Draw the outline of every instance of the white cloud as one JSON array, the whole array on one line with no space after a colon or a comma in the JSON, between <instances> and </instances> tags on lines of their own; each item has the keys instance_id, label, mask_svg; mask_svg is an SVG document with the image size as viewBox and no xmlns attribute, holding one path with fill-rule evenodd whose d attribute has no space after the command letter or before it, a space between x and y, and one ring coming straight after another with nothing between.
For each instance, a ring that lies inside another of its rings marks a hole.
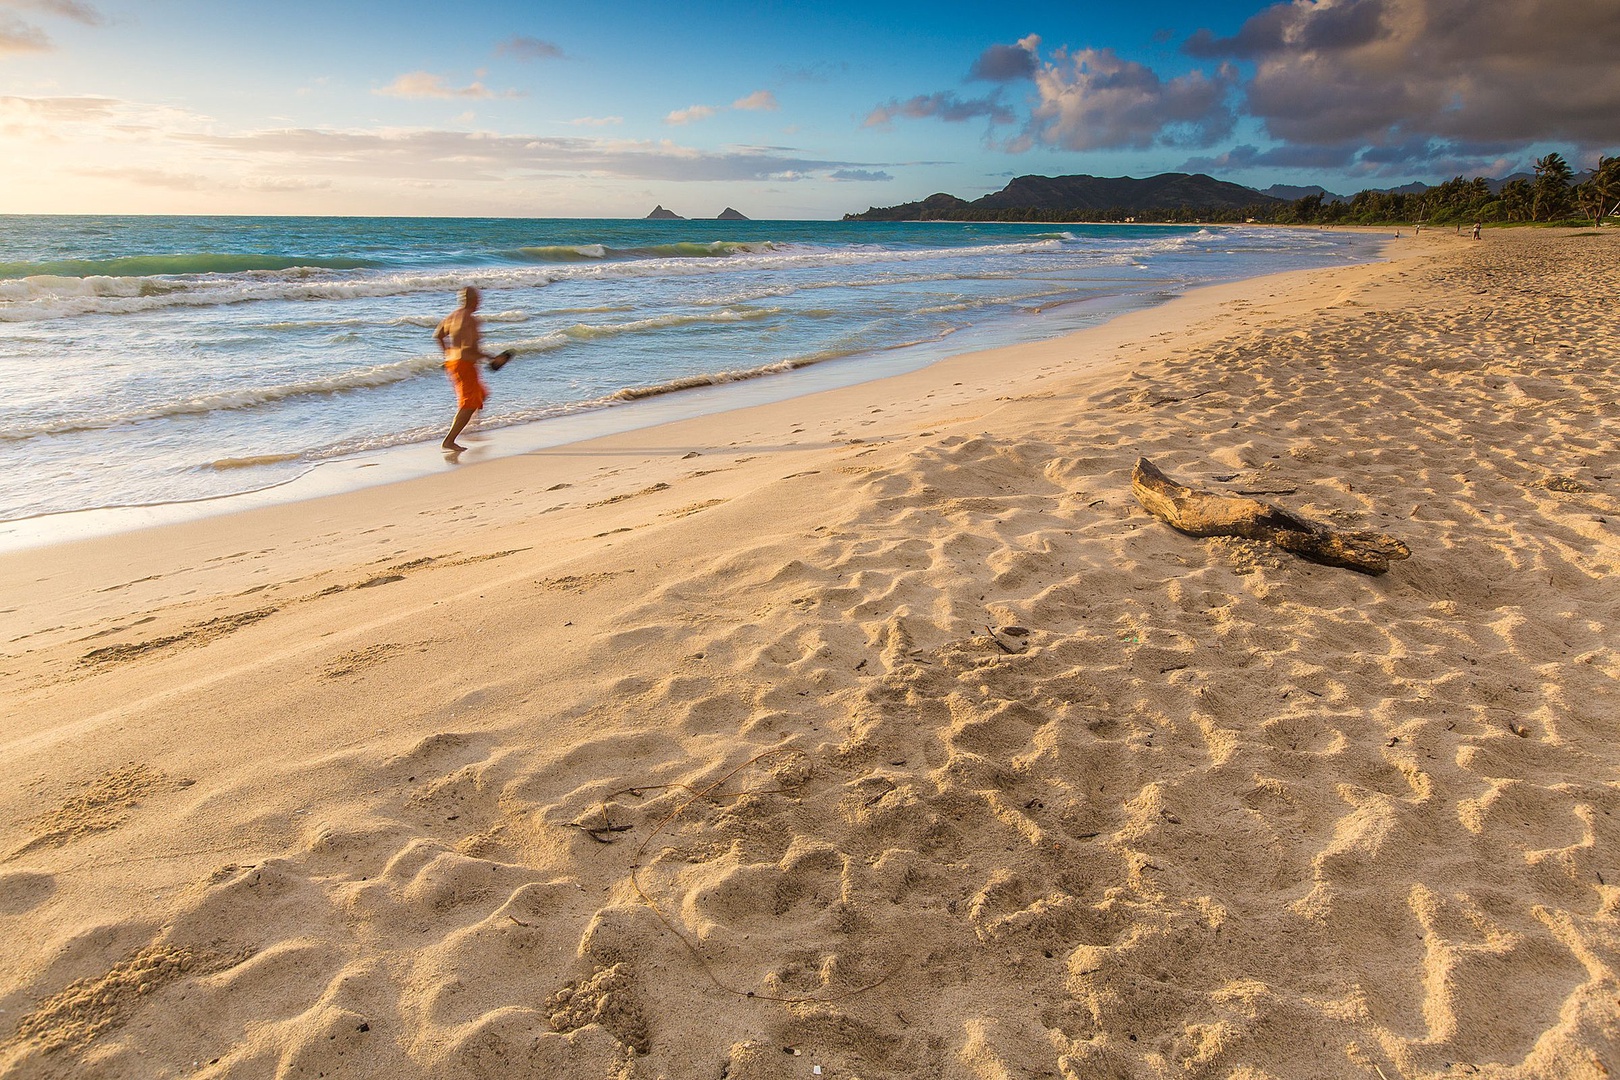
<instances>
[{"instance_id":1,"label":"white cloud","mask_svg":"<svg viewBox=\"0 0 1620 1080\"><path fill-rule=\"evenodd\" d=\"M731 108L747 111L775 111L779 109L779 105L773 91L761 89L734 102Z\"/></svg>"},{"instance_id":2,"label":"white cloud","mask_svg":"<svg viewBox=\"0 0 1620 1080\"><path fill-rule=\"evenodd\" d=\"M701 104L696 104L686 108L673 111L666 115L665 122L672 125L683 125L712 118L727 107L719 107ZM764 88L736 100L728 108L737 111L775 111L779 109L779 104L773 92Z\"/></svg>"},{"instance_id":3,"label":"white cloud","mask_svg":"<svg viewBox=\"0 0 1620 1080\"><path fill-rule=\"evenodd\" d=\"M168 190L193 192L213 189L219 186L214 180L196 173L182 173L156 168L130 167L126 168L89 168L72 170L78 175L94 178L115 180L120 183Z\"/></svg>"},{"instance_id":4,"label":"white cloud","mask_svg":"<svg viewBox=\"0 0 1620 1080\"><path fill-rule=\"evenodd\" d=\"M60 142L84 136L113 143L149 140L169 132L205 129L211 124L210 118L171 106L153 105L94 95L40 97L0 96L0 134L51 142Z\"/></svg>"},{"instance_id":5,"label":"white cloud","mask_svg":"<svg viewBox=\"0 0 1620 1080\"><path fill-rule=\"evenodd\" d=\"M524 96L520 91L510 90L499 93L491 91L480 82L476 81L464 87L450 86L442 76L423 71L401 74L388 86L373 90L375 95L414 99L490 99L498 97L510 98Z\"/></svg>"},{"instance_id":6,"label":"white cloud","mask_svg":"<svg viewBox=\"0 0 1620 1080\"><path fill-rule=\"evenodd\" d=\"M708 119L716 114L717 109L712 106L697 104L687 108L670 112L665 118L666 123L674 125L684 125L696 121Z\"/></svg>"},{"instance_id":7,"label":"white cloud","mask_svg":"<svg viewBox=\"0 0 1620 1080\"><path fill-rule=\"evenodd\" d=\"M299 192L319 193L319 205L331 212L364 212L370 199L379 207L405 188L453 192L463 206L509 213L515 191L563 191L579 210L590 209L589 195L567 195L565 190L610 191L618 184L677 183L756 183L854 175L878 167L870 162L813 158L782 146L734 146L721 150L700 149L671 140L632 140L585 133L567 136L438 129L375 127L345 130L286 127L233 130L218 119L158 105L94 96L0 96L0 139L32 167L4 179L9 204L50 213L121 206L141 212L272 210ZM393 201L386 205L431 206Z\"/></svg>"},{"instance_id":8,"label":"white cloud","mask_svg":"<svg viewBox=\"0 0 1620 1080\"><path fill-rule=\"evenodd\" d=\"M80 0L0 0L0 6L7 6L15 8L28 8L69 18L87 25L101 25L103 18L98 10L91 5Z\"/></svg>"},{"instance_id":9,"label":"white cloud","mask_svg":"<svg viewBox=\"0 0 1620 1080\"><path fill-rule=\"evenodd\" d=\"M265 173L314 177L354 177L495 182L554 173L675 181L747 181L824 175L838 169L861 167L863 163L800 158L775 149L747 148L724 152L701 151L665 140L656 141L490 134L426 129L411 130L338 131L314 129L276 129L235 134L179 133L171 138L183 147L202 147Z\"/></svg>"},{"instance_id":10,"label":"white cloud","mask_svg":"<svg viewBox=\"0 0 1620 1080\"><path fill-rule=\"evenodd\" d=\"M54 48L49 36L40 28L13 14L0 12L0 54L46 51ZM103 20L98 10L81 0L0 0L0 9L29 9L47 14L65 17L86 25L99 25Z\"/></svg>"},{"instance_id":11,"label":"white cloud","mask_svg":"<svg viewBox=\"0 0 1620 1080\"><path fill-rule=\"evenodd\" d=\"M0 96L0 117L9 117L16 121L31 121L43 125L101 120L113 115L126 104L119 99L99 96L80 96L42 97Z\"/></svg>"},{"instance_id":12,"label":"white cloud","mask_svg":"<svg viewBox=\"0 0 1620 1080\"><path fill-rule=\"evenodd\" d=\"M1032 33L1010 45L994 45L982 51L968 72L968 80L1009 84L1033 79L1036 95L1023 132L997 144L1003 151L1020 152L1042 145L1071 150L1142 149L1158 144L1208 145L1231 131L1235 118L1225 102L1237 80L1237 69L1222 63L1213 77L1196 70L1166 81L1144 64L1121 58L1110 49L1057 49L1045 63L1038 54L1042 38ZM993 126L1017 124L1020 112L1005 100L1000 88L982 98L963 98L948 90L874 106L863 122L865 127L886 127L899 118L933 118L955 123L983 117Z\"/></svg>"},{"instance_id":13,"label":"white cloud","mask_svg":"<svg viewBox=\"0 0 1620 1080\"><path fill-rule=\"evenodd\" d=\"M271 175L249 175L238 178L213 176L159 168L137 167L93 167L70 170L76 175L97 179L115 181L119 184L182 192L218 192L236 189L265 193L293 193L331 189L333 183L328 179L312 179L307 177Z\"/></svg>"},{"instance_id":14,"label":"white cloud","mask_svg":"<svg viewBox=\"0 0 1620 1080\"><path fill-rule=\"evenodd\" d=\"M0 54L45 51L53 47L47 35L40 29L12 15L0 13Z\"/></svg>"},{"instance_id":15,"label":"white cloud","mask_svg":"<svg viewBox=\"0 0 1620 1080\"><path fill-rule=\"evenodd\" d=\"M1032 79L1036 72L1038 61L1038 50L1041 40L1038 35L1031 34L1012 45L992 45L981 53L970 69L968 79L998 82L1014 82Z\"/></svg>"},{"instance_id":16,"label":"white cloud","mask_svg":"<svg viewBox=\"0 0 1620 1080\"><path fill-rule=\"evenodd\" d=\"M983 99L960 99L950 91L926 95L920 95L904 101L894 100L874 108L863 121L863 127L889 127L897 117L917 119L934 118L949 122L962 122L982 116L995 124L1009 124L1015 121L1014 112L993 95Z\"/></svg>"},{"instance_id":17,"label":"white cloud","mask_svg":"<svg viewBox=\"0 0 1620 1080\"><path fill-rule=\"evenodd\" d=\"M556 43L524 35L514 35L496 47L495 52L496 56L508 56L522 60L564 59L564 52Z\"/></svg>"},{"instance_id":18,"label":"white cloud","mask_svg":"<svg viewBox=\"0 0 1620 1080\"><path fill-rule=\"evenodd\" d=\"M249 176L241 180L241 187L247 190L265 192L299 192L331 189L332 182L326 179L314 180L306 177L288 176Z\"/></svg>"},{"instance_id":19,"label":"white cloud","mask_svg":"<svg viewBox=\"0 0 1620 1080\"><path fill-rule=\"evenodd\" d=\"M1037 142L1070 150L1089 150L1123 148L1144 149L1159 143L1207 146L1230 132L1235 119L1224 101L1237 79L1236 70L1224 64L1213 78L1197 70L1167 81L1145 65L1118 57L1111 49L1081 49L1070 53L1059 49L1050 63L1042 64L1034 75L1040 100L1032 114L1027 134Z\"/></svg>"}]
</instances>

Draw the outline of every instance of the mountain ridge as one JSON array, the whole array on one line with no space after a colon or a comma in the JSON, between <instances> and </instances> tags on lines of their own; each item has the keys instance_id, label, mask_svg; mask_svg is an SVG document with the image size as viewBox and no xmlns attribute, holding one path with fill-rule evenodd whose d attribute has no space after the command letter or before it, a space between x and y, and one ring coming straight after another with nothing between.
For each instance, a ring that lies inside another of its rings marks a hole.
<instances>
[{"instance_id":1,"label":"mountain ridge","mask_svg":"<svg viewBox=\"0 0 1620 1080\"><path fill-rule=\"evenodd\" d=\"M861 214L845 214L845 220L916 220L1002 211L1083 212L1120 211L1126 213L1160 211L1171 208L1193 208L1232 211L1276 205L1284 201L1250 188L1199 173L1165 173L1141 179L1130 177L1099 177L1084 173L1052 177L1029 175L1015 177L1005 188L970 202L942 192L922 200L885 208L873 207Z\"/></svg>"},{"instance_id":2,"label":"mountain ridge","mask_svg":"<svg viewBox=\"0 0 1620 1080\"><path fill-rule=\"evenodd\" d=\"M1349 204L1353 198L1315 185L1274 185L1264 190L1224 181L1202 173L1164 173L1144 178L1110 177L1076 174L1053 177L1030 175L1015 177L1003 189L969 201L941 191L920 200L843 215L846 221L978 220L1061 220L1054 216L1069 213L1088 220L1129 221L1140 215L1157 220L1197 220L1201 215L1218 216L1222 220L1239 220L1245 213L1258 217L1305 198L1319 197L1323 204ZM1385 195L1422 195L1438 186L1415 181L1393 187L1364 189L1369 193ZM1520 173L1498 179L1485 178L1491 194L1499 194L1511 180L1533 180L1534 176ZM1588 173L1576 173L1571 183L1579 183Z\"/></svg>"}]
</instances>

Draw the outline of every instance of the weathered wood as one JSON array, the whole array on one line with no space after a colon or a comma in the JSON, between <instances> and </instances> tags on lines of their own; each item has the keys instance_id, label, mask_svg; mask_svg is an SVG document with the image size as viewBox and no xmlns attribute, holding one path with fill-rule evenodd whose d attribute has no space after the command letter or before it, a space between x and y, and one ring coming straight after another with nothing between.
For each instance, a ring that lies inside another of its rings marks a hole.
<instances>
[{"instance_id":1,"label":"weathered wood","mask_svg":"<svg viewBox=\"0 0 1620 1080\"><path fill-rule=\"evenodd\" d=\"M1251 498L1227 496L1197 491L1173 480L1144 457L1134 465L1132 491L1147 510L1181 532L1197 537L1232 536L1269 542L1312 561L1374 575L1384 574L1392 561L1409 558L1411 550L1401 541L1382 533L1340 531L1297 516L1273 504Z\"/></svg>"}]
</instances>

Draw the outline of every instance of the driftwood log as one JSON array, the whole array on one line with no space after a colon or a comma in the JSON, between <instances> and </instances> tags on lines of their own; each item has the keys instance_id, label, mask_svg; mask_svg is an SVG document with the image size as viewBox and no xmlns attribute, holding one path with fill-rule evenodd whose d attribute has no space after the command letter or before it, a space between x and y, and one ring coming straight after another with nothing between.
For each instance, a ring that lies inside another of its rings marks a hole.
<instances>
[{"instance_id":1,"label":"driftwood log","mask_svg":"<svg viewBox=\"0 0 1620 1080\"><path fill-rule=\"evenodd\" d=\"M1374 575L1385 574L1393 560L1408 559L1411 550L1402 542L1385 534L1369 532L1343 532L1297 516L1273 504L1254 499L1196 491L1173 480L1144 457L1134 465L1132 491L1146 509L1179 531L1198 537L1229 536L1265 541L1312 561Z\"/></svg>"}]
</instances>

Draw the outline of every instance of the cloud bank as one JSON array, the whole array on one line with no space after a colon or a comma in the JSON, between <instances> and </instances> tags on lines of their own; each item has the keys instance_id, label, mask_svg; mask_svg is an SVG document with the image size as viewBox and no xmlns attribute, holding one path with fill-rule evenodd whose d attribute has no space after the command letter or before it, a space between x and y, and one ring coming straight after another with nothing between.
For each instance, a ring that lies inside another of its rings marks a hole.
<instances>
[{"instance_id":1,"label":"cloud bank","mask_svg":"<svg viewBox=\"0 0 1620 1080\"><path fill-rule=\"evenodd\" d=\"M1444 172L1497 167L1536 144L1563 143L1588 153L1620 147L1620 4L1613 0L1293 0L1260 9L1227 38L1201 29L1185 40L1183 52L1203 65L1170 77L1108 48L1057 48L1043 56L1040 35L986 47L973 62L963 81L998 84L989 96L964 99L951 89L877 105L866 117L865 126L887 126L900 119L987 120L986 142L1012 152L1043 148L1082 152L1180 146L1206 148L1230 137L1246 117L1276 144L1263 148L1247 143L1214 155L1190 157L1182 168L1204 171L1268 167L1393 172L1418 168ZM1018 86L1029 87L1022 101L1010 101Z\"/></svg>"},{"instance_id":2,"label":"cloud bank","mask_svg":"<svg viewBox=\"0 0 1620 1080\"><path fill-rule=\"evenodd\" d=\"M859 167L861 163L807 159L759 149L707 153L667 141L619 140L472 133L438 130L344 132L315 129L281 129L226 135L191 132L173 135L178 141L237 156L275 174L496 181L522 175L585 174L647 180L682 181L774 180L826 174L838 169Z\"/></svg>"},{"instance_id":3,"label":"cloud bank","mask_svg":"<svg viewBox=\"0 0 1620 1080\"><path fill-rule=\"evenodd\" d=\"M1377 146L1399 146L1418 138L1438 145L1564 141L1591 148L1620 142L1620 5L1607 0L1301 0L1264 8L1227 39L1201 31L1187 40L1185 51L1196 57L1225 57L1254 63L1254 74L1245 87L1245 111L1262 120L1268 134L1291 143L1330 144L1357 141Z\"/></svg>"},{"instance_id":4,"label":"cloud bank","mask_svg":"<svg viewBox=\"0 0 1620 1080\"><path fill-rule=\"evenodd\" d=\"M187 189L200 185L218 187L243 186L266 191L318 188L347 179L437 182L500 182L515 179L581 175L642 181L773 181L821 178L884 180L875 163L804 157L790 148L749 146L716 151L700 150L671 141L414 129L351 130L284 128L220 133L213 118L167 107L98 96L29 97L0 95L0 135L61 147L121 142L140 147L142 161L132 154L124 167L93 175L123 175L144 186ZM210 161L218 167L206 175L163 168L166 161ZM616 123L615 117L587 122Z\"/></svg>"}]
</instances>

